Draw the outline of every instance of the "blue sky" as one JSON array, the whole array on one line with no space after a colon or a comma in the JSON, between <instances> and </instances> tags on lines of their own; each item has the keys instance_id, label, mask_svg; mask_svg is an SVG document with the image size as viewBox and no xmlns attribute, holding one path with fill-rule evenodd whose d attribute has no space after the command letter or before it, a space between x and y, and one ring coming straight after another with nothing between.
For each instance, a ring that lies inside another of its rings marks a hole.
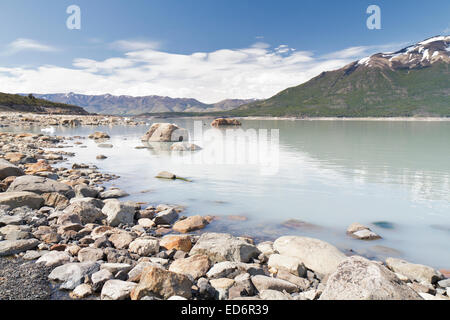
<instances>
[{"instance_id":1,"label":"blue sky","mask_svg":"<svg viewBox=\"0 0 450 320\"><path fill-rule=\"evenodd\" d=\"M334 69L372 53L399 49L403 46L436 35L450 33L450 0L437 0L430 2L410 0L382 1L345 0L333 1L204 0L136 0L132 1L112 0L70 0L1 0L0 8L0 92L36 92L40 93L75 92L91 94L164 95L175 97L193 97L209 103L228 98L266 98L287 87L299 84L324 71ZM371 3L381 7L381 30L369 30L366 26L366 9ZM73 3L81 8L81 30L66 29L66 8Z\"/></svg>"}]
</instances>

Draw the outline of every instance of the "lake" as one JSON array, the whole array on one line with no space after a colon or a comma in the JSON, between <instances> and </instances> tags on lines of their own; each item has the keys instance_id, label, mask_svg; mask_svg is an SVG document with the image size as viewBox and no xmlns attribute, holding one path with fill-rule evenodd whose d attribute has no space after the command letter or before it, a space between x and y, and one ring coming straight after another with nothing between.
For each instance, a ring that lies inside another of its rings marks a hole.
<instances>
[{"instance_id":1,"label":"lake","mask_svg":"<svg viewBox=\"0 0 450 320\"><path fill-rule=\"evenodd\" d=\"M242 129L250 136L256 132L257 139L233 140L225 135L225 130L219 131L223 139L211 141L206 135L194 134L194 128L209 132L211 119L149 119L148 124L155 122L171 122L189 130L192 142L204 148L200 151L184 153L169 152L167 144L157 143L140 150L134 147L143 146L140 138L150 126L135 126L56 128L56 135L78 135L87 136L94 131L104 131L110 134L113 148L101 148L91 139L82 140L87 149L76 145L66 149L77 153L69 162L96 164L104 172L119 174L121 178L110 183L131 194L122 200L144 201L153 204L167 203L185 206L184 215L213 215L219 217L204 230L251 236L258 240L272 240L280 236L289 234L316 237L329 242L346 251L352 250L364 256L382 258L392 256L440 268L450 268L450 121L382 121L242 120ZM355 240L346 235L346 229L353 222L363 223L384 238L380 240L370 241ZM192 180L192 182L155 179L155 174L164 170ZM268 148L262 148L263 141L259 129L266 129L269 142ZM283 223L290 219L302 220L306 224L294 225ZM278 144L270 141L271 133L278 135ZM107 155L107 160L96 160L98 154ZM31 130L40 133L40 127ZM258 159L249 161L256 154Z\"/></svg>"}]
</instances>

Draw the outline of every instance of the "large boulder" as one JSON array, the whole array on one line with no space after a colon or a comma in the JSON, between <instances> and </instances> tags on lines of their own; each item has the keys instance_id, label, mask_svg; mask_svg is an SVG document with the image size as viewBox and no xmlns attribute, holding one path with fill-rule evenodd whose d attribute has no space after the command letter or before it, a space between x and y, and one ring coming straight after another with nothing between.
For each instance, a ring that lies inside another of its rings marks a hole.
<instances>
[{"instance_id":1,"label":"large boulder","mask_svg":"<svg viewBox=\"0 0 450 320\"><path fill-rule=\"evenodd\" d=\"M329 274L335 271L337 267L342 261L346 259L345 255L335 247L328 243L318 239L296 236L284 236L277 239L272 247L282 255L296 258L309 269L322 276Z\"/></svg>"},{"instance_id":2,"label":"large boulder","mask_svg":"<svg viewBox=\"0 0 450 320\"><path fill-rule=\"evenodd\" d=\"M107 201L101 211L107 216L107 221L108 225L116 227L120 224L124 224L133 225L134 223L135 207L132 205L124 202L120 202L120 201L116 199L112 199Z\"/></svg>"},{"instance_id":3,"label":"large boulder","mask_svg":"<svg viewBox=\"0 0 450 320\"><path fill-rule=\"evenodd\" d=\"M423 265L419 264L414 264L401 259L393 258L386 258L386 264L389 268L395 272L403 275L407 277L411 280L416 280L414 281L420 282L435 283L443 277L436 270L428 266Z\"/></svg>"},{"instance_id":4,"label":"large boulder","mask_svg":"<svg viewBox=\"0 0 450 320\"><path fill-rule=\"evenodd\" d=\"M7 161L3 159L0 159L0 180L2 180L8 177L13 176L20 176L24 175L24 173L21 169Z\"/></svg>"},{"instance_id":5,"label":"large boulder","mask_svg":"<svg viewBox=\"0 0 450 320\"><path fill-rule=\"evenodd\" d=\"M192 296L191 288L193 284L186 275L179 274L174 272L168 271L162 268L151 266L144 270L140 278L139 284L131 291L131 300L138 300L149 294L154 294L165 299L167 299L175 295L184 297L188 299Z\"/></svg>"},{"instance_id":6,"label":"large boulder","mask_svg":"<svg viewBox=\"0 0 450 320\"><path fill-rule=\"evenodd\" d=\"M82 262L80 263L71 263L65 264L54 269L49 275L49 279L55 281L62 282L60 289L72 290L82 283L83 283L86 276L90 276L99 270L99 264L92 262Z\"/></svg>"},{"instance_id":7,"label":"large boulder","mask_svg":"<svg viewBox=\"0 0 450 320\"><path fill-rule=\"evenodd\" d=\"M224 233L203 233L195 245L190 251L190 255L202 254L208 256L211 262L215 263L223 261L248 262L253 258L258 257L260 251L253 245L243 240Z\"/></svg>"},{"instance_id":8,"label":"large boulder","mask_svg":"<svg viewBox=\"0 0 450 320\"><path fill-rule=\"evenodd\" d=\"M8 240L0 241L0 257L3 256L8 256L16 254L25 251L33 249L38 246L39 242L37 239L28 239L24 240Z\"/></svg>"},{"instance_id":9,"label":"large boulder","mask_svg":"<svg viewBox=\"0 0 450 320\"><path fill-rule=\"evenodd\" d=\"M63 212L70 214L75 214L79 216L82 224L93 223L102 219L104 215L100 209L96 207L92 204L88 202L75 202L66 207Z\"/></svg>"},{"instance_id":10,"label":"large boulder","mask_svg":"<svg viewBox=\"0 0 450 320\"><path fill-rule=\"evenodd\" d=\"M218 118L213 121L212 120L211 126L215 127L226 126L241 126L241 122L236 119L228 118Z\"/></svg>"},{"instance_id":11,"label":"large boulder","mask_svg":"<svg viewBox=\"0 0 450 320\"><path fill-rule=\"evenodd\" d=\"M154 123L147 132L142 138L142 141L157 142L179 142L188 140L188 133L186 129L181 128L174 124L166 123Z\"/></svg>"},{"instance_id":12,"label":"large boulder","mask_svg":"<svg viewBox=\"0 0 450 320\"><path fill-rule=\"evenodd\" d=\"M37 209L41 208L44 203L44 198L41 196L31 192L19 191L17 192L8 192L0 193L0 205L6 205L12 209L23 206L27 206L33 209Z\"/></svg>"},{"instance_id":13,"label":"large boulder","mask_svg":"<svg viewBox=\"0 0 450 320\"><path fill-rule=\"evenodd\" d=\"M421 297L412 289L404 283L392 272L382 265L359 256L352 256L341 262L336 270L328 278L325 288L319 300L421 300Z\"/></svg>"},{"instance_id":14,"label":"large boulder","mask_svg":"<svg viewBox=\"0 0 450 320\"><path fill-rule=\"evenodd\" d=\"M70 186L60 182L47 178L29 175L27 175L18 177L12 182L7 191L8 192L14 192L23 191L32 192L38 194L51 193L56 192L66 196L68 199L72 198L75 194Z\"/></svg>"}]
</instances>

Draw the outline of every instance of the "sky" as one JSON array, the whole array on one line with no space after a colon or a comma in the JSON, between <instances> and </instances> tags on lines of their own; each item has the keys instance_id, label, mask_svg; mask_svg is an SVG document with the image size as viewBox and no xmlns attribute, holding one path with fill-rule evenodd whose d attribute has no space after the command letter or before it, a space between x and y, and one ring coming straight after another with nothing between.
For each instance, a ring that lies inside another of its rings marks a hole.
<instances>
[{"instance_id":1,"label":"sky","mask_svg":"<svg viewBox=\"0 0 450 320\"><path fill-rule=\"evenodd\" d=\"M129 95L134 96L157 95L192 98L211 104L227 98L267 98L288 87L299 85L324 71L337 69L353 61L378 52L394 51L433 36L450 34L450 0L421 1L411 0L380 1L376 0L318 0L314 1L288 0L103 0L1 0L0 5L0 92L19 93L67 93ZM365 12L371 4L380 7L381 29L368 29L366 22L371 15ZM70 15L66 10L71 4L80 7L80 29L69 29L66 23Z\"/></svg>"}]
</instances>

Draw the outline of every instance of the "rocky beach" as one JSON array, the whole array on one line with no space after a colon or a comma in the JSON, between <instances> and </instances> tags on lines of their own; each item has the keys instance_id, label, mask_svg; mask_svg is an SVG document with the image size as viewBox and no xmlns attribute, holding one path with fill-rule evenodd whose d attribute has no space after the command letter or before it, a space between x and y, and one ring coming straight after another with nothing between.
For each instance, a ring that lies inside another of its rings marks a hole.
<instances>
[{"instance_id":1,"label":"rocky beach","mask_svg":"<svg viewBox=\"0 0 450 320\"><path fill-rule=\"evenodd\" d=\"M92 139L110 149L108 132L95 131L95 127L101 125L146 125L144 120L112 116L78 115L74 116L3 113L0 117L0 125L4 131L0 135L0 300L45 299L168 300L450 300L450 270L437 270L432 267L391 257L382 261L370 260L353 252L343 252L330 243L310 237L286 235L270 241L258 242L249 237L208 231L208 225L215 224L216 216L183 215L184 208L178 205L162 203L150 206L144 202L122 201L129 193L116 187L105 188L104 184L120 177L113 172L103 172L93 165L71 162L74 152L70 146L83 144L86 139ZM162 123L153 126L143 133L142 141L159 142L173 142L171 150L190 152L200 148L184 140L183 130L175 125ZM372 241L381 237L368 227L356 222L341 232L360 241ZM93 126L90 136L54 136L51 129L56 126ZM169 172L161 172L156 179L184 179ZM29 133L26 129L35 126L46 128L41 134ZM106 157L99 153L97 160ZM231 120L229 125L240 125Z\"/></svg>"}]
</instances>

